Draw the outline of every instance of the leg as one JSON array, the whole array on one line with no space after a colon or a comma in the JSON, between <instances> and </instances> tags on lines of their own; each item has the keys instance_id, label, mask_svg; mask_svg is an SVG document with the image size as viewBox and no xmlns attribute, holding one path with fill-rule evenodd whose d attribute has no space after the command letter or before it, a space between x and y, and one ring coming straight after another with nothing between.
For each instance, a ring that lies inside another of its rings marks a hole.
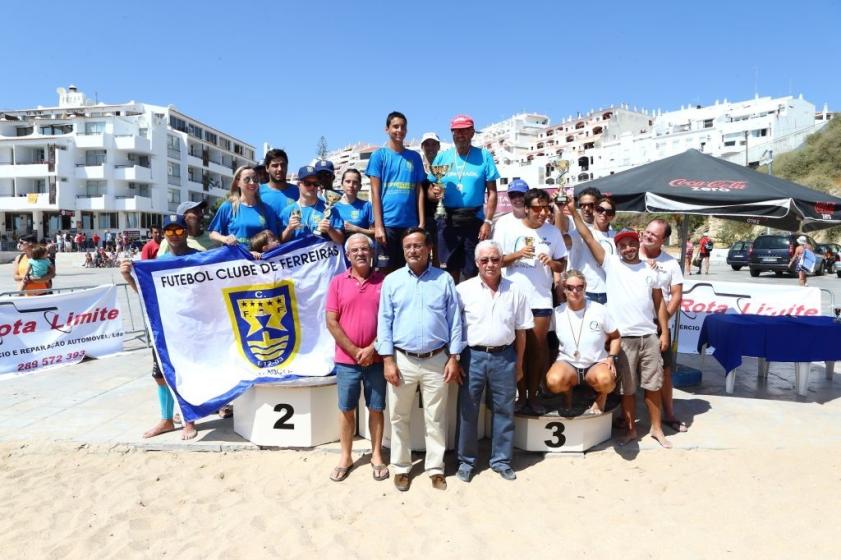
<instances>
[{"instance_id":1,"label":"leg","mask_svg":"<svg viewBox=\"0 0 841 560\"><path fill-rule=\"evenodd\" d=\"M655 335L650 335L642 339L642 344L639 366L641 382L641 386L645 391L645 403L649 413L651 429L651 434L664 448L671 448L671 444L666 438L663 432L661 420L662 408L661 390L663 385L663 364L659 344L659 338Z\"/></svg>"},{"instance_id":2,"label":"leg","mask_svg":"<svg viewBox=\"0 0 841 560\"><path fill-rule=\"evenodd\" d=\"M571 365L563 361L556 361L551 366L546 376L546 387L550 392L555 394L564 393L571 390L578 382L578 378L577 373Z\"/></svg>"},{"instance_id":3,"label":"leg","mask_svg":"<svg viewBox=\"0 0 841 560\"><path fill-rule=\"evenodd\" d=\"M637 372L639 365L639 355L640 339L622 338L619 359L616 365L618 374L619 392L622 397L621 403L626 432L619 442L620 446L636 440L638 437L635 422L635 396L637 388Z\"/></svg>"},{"instance_id":4,"label":"leg","mask_svg":"<svg viewBox=\"0 0 841 560\"><path fill-rule=\"evenodd\" d=\"M585 381L597 394L596 400L590 410L593 413L599 414L604 412L607 397L609 393L613 391L616 385L616 376L606 364L598 363L590 368L585 377Z\"/></svg>"},{"instance_id":5,"label":"leg","mask_svg":"<svg viewBox=\"0 0 841 560\"><path fill-rule=\"evenodd\" d=\"M375 471L379 471L379 477L388 476L388 471L382 455L382 443L384 424L384 416L386 388L387 384L383 375L383 363L375 363L363 369L363 381L365 400L369 413L369 431L371 435L372 453L371 461ZM377 466L382 467L377 470Z\"/></svg>"},{"instance_id":6,"label":"leg","mask_svg":"<svg viewBox=\"0 0 841 560\"><path fill-rule=\"evenodd\" d=\"M514 415L513 403L516 389L515 383L516 371L515 373L516 353L513 347L497 355L491 355L491 363L488 369L488 382L492 405L492 447L490 459L490 467L495 471L499 472L511 468L513 453Z\"/></svg>"},{"instance_id":7,"label":"leg","mask_svg":"<svg viewBox=\"0 0 841 560\"><path fill-rule=\"evenodd\" d=\"M152 376L156 383L161 419L151 428L144 433L142 437L147 438L153 437L165 432L171 431L175 428L173 419L174 405L174 400L167 386L162 373L158 364L154 351L152 354L153 364Z\"/></svg>"},{"instance_id":8,"label":"leg","mask_svg":"<svg viewBox=\"0 0 841 560\"><path fill-rule=\"evenodd\" d=\"M534 328L528 331L526 345L526 357L528 365L525 375L527 395L529 405L536 414L540 415L546 411L537 398L537 392L540 382L547 370L547 344L546 339L550 323L550 317L534 317Z\"/></svg>"},{"instance_id":9,"label":"leg","mask_svg":"<svg viewBox=\"0 0 841 560\"><path fill-rule=\"evenodd\" d=\"M468 347L462 353L462 364L465 374L459 393L459 414L460 424L458 446L458 457L461 469L463 465L471 470L475 469L478 452L478 428L477 424L482 395L486 383L487 363L487 354L482 352L473 352Z\"/></svg>"},{"instance_id":10,"label":"leg","mask_svg":"<svg viewBox=\"0 0 841 560\"><path fill-rule=\"evenodd\" d=\"M421 372L420 385L424 408L426 457L425 456L425 470L429 476L444 475L444 456L446 449L447 421L446 417L449 385L443 382L443 372L448 356L444 351L426 360L420 360L419 368Z\"/></svg>"},{"instance_id":11,"label":"leg","mask_svg":"<svg viewBox=\"0 0 841 560\"><path fill-rule=\"evenodd\" d=\"M622 411L626 428L626 434L620 441L620 445L623 445L632 441L635 441L638 437L635 424L635 394L631 394L629 395L623 395L621 403L622 407Z\"/></svg>"},{"instance_id":12,"label":"leg","mask_svg":"<svg viewBox=\"0 0 841 560\"><path fill-rule=\"evenodd\" d=\"M411 359L399 352L395 352L395 358L401 374L400 384L396 387L389 383L387 387L387 392L389 403L389 413L391 425L391 462L397 474L408 474L412 467L411 448L410 419L418 384L419 373Z\"/></svg>"}]
</instances>

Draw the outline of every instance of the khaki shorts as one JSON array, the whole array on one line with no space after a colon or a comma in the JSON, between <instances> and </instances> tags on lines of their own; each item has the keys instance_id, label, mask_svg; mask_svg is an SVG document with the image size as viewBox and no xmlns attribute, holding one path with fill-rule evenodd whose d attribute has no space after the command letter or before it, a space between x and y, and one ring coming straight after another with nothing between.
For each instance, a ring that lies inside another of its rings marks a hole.
<instances>
[{"instance_id":1,"label":"khaki shorts","mask_svg":"<svg viewBox=\"0 0 841 560\"><path fill-rule=\"evenodd\" d=\"M618 381L617 386L621 395L634 395L638 386L649 391L658 391L663 385L663 363L659 346L659 339L655 333L641 337L621 337L621 350L617 366Z\"/></svg>"}]
</instances>

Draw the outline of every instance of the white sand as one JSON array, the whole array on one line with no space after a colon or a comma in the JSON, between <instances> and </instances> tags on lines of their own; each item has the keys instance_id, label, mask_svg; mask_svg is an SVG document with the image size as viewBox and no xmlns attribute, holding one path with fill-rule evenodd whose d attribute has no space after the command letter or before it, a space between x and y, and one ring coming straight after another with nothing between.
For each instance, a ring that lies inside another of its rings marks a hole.
<instances>
[{"instance_id":1,"label":"white sand","mask_svg":"<svg viewBox=\"0 0 841 560\"><path fill-rule=\"evenodd\" d=\"M433 491L426 476L417 476L409 493L397 493L391 481L373 482L367 456L344 483L333 483L326 478L338 455L323 451L268 451L224 453L157 452L72 446L51 443L0 443L0 550L5 558L312 558L413 558L565 558L578 555L599 558L783 558L838 555L837 525L841 511L841 450L827 447L755 451L644 451L630 459L608 450L577 457L517 456L518 481L510 483L485 469L468 486L451 476L447 492Z\"/></svg>"}]
</instances>

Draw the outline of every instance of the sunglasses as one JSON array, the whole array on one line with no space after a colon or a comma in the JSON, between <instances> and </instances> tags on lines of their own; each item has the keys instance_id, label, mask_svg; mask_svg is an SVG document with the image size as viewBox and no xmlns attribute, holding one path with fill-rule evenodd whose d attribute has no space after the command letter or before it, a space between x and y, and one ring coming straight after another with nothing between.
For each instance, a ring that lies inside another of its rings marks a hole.
<instances>
[{"instance_id":1,"label":"sunglasses","mask_svg":"<svg viewBox=\"0 0 841 560\"><path fill-rule=\"evenodd\" d=\"M601 206L596 206L594 209L597 214L603 214L603 213L610 217L614 216L616 215L616 211L612 209L603 207Z\"/></svg>"},{"instance_id":2,"label":"sunglasses","mask_svg":"<svg viewBox=\"0 0 841 560\"><path fill-rule=\"evenodd\" d=\"M488 264L489 262L494 264L498 264L501 260L501 258L497 257L483 257L479 259L479 263L482 264Z\"/></svg>"},{"instance_id":3,"label":"sunglasses","mask_svg":"<svg viewBox=\"0 0 841 560\"><path fill-rule=\"evenodd\" d=\"M584 285L574 285L576 286L564 284L563 286L564 290L574 292L579 292L584 291L585 287Z\"/></svg>"},{"instance_id":4,"label":"sunglasses","mask_svg":"<svg viewBox=\"0 0 841 560\"><path fill-rule=\"evenodd\" d=\"M184 227L172 227L164 230L165 235L168 237L172 237L184 235L186 231Z\"/></svg>"},{"instance_id":5,"label":"sunglasses","mask_svg":"<svg viewBox=\"0 0 841 560\"><path fill-rule=\"evenodd\" d=\"M551 210L550 206L548 205L532 205L528 207L530 208L536 212L550 212Z\"/></svg>"},{"instance_id":6,"label":"sunglasses","mask_svg":"<svg viewBox=\"0 0 841 560\"><path fill-rule=\"evenodd\" d=\"M245 184L259 184L259 180L255 177L244 177L246 178L241 178L240 181Z\"/></svg>"},{"instance_id":7,"label":"sunglasses","mask_svg":"<svg viewBox=\"0 0 841 560\"><path fill-rule=\"evenodd\" d=\"M317 181L302 181L302 184L305 186L312 187L316 187L320 186L320 183Z\"/></svg>"},{"instance_id":8,"label":"sunglasses","mask_svg":"<svg viewBox=\"0 0 841 560\"><path fill-rule=\"evenodd\" d=\"M583 203L579 204L579 208L593 210L595 207L595 203L590 202L592 203Z\"/></svg>"}]
</instances>

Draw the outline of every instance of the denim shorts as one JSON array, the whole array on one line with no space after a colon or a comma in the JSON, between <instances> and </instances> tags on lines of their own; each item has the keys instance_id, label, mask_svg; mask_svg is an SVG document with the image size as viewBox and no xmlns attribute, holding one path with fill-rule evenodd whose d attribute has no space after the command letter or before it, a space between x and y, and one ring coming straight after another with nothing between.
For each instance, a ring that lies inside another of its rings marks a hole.
<instances>
[{"instance_id":1,"label":"denim shorts","mask_svg":"<svg viewBox=\"0 0 841 560\"><path fill-rule=\"evenodd\" d=\"M364 389L364 395L367 408L373 411L383 411L385 407L386 382L383 371L383 363L374 363L369 366L351 365L336 363L335 368L337 383L339 409L346 412L357 409L360 394L360 388Z\"/></svg>"}]
</instances>

